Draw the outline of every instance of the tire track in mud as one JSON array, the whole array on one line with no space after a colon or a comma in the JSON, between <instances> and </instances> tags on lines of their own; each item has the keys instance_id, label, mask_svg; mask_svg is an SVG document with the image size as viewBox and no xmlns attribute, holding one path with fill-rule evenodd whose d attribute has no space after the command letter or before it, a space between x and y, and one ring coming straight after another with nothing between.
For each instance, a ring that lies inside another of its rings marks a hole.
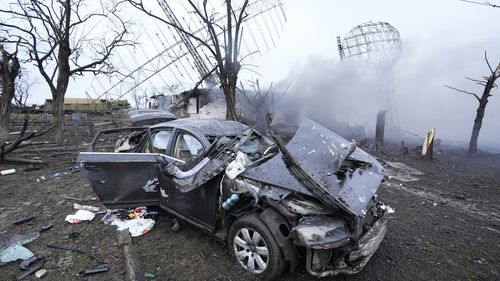
<instances>
[{"instance_id":1,"label":"tire track in mud","mask_svg":"<svg viewBox=\"0 0 500 281\"><path fill-rule=\"evenodd\" d=\"M424 188L420 189L409 188L399 184L384 182L383 185L390 189L391 188L395 188L420 197L437 203L441 203L454 208L459 211L467 214L476 218L483 219L500 223L500 214L493 212L485 212L477 208L475 204L469 204L454 200L442 197L441 195L424 190ZM499 230L487 228L484 228L492 231L499 232Z\"/></svg>"}]
</instances>

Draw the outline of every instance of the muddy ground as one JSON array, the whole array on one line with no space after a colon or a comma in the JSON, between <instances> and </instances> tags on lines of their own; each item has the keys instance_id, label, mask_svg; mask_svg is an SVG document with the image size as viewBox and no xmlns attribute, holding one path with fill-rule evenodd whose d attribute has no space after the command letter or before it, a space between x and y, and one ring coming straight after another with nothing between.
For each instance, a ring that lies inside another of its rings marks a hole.
<instances>
[{"instance_id":1,"label":"muddy ground","mask_svg":"<svg viewBox=\"0 0 500 281\"><path fill-rule=\"evenodd\" d=\"M367 150L389 165L387 169L395 175L383 185L379 192L380 199L391 204L397 212L390 215L388 232L379 249L361 273L352 276L340 275L328 280L500 280L500 155L483 153L474 159L467 158L462 150L443 149L435 154L435 160L423 161L412 152L408 155L402 155L396 147L385 146L384 151ZM40 170L24 172L28 165L0 163L0 170L16 168L17 174L0 177L0 237L36 231L47 225L53 225L52 229L40 234L40 238L26 245L34 254L45 256L46 280L123 280L125 276L123 251L117 244L115 227L101 223L98 217L89 224L71 225L64 221L66 215L74 213L72 206L75 202L102 207L96 199L94 193L80 173L70 173L64 169L74 164L78 152L89 139L88 130L83 126L70 125L67 134L68 141L62 146L43 145L21 150L13 156L29 158L38 157L46 161L48 165L39 165ZM138 238L133 238L133 244L139 251L145 271L154 273L155 277L147 280L253 280L252 276L244 272L229 256L225 246L186 223L181 222L181 231L173 233L170 228L173 217L165 213L156 218L156 223L152 231ZM97 262L87 255L46 247L49 242L77 247L91 252L109 264L109 272L86 277L75 277L79 271L95 267ZM0 267L0 280L12 280L22 273L17 267L18 261ZM317 280L306 273L303 264L295 274L287 273L280 280ZM28 224L13 226L13 222L33 215L36 219ZM413 171L413 175L397 175L395 171L404 171L409 169L396 163L402 163L419 171ZM37 280L33 275L26 280ZM52 140L49 134L45 140ZM57 171L60 176L53 176Z\"/></svg>"}]
</instances>

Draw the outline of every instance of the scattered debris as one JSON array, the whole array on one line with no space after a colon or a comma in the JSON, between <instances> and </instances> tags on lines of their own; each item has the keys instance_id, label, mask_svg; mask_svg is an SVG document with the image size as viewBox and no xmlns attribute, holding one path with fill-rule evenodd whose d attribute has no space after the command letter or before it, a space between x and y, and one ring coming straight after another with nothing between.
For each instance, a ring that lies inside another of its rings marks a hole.
<instances>
[{"instance_id":1,"label":"scattered debris","mask_svg":"<svg viewBox=\"0 0 500 281\"><path fill-rule=\"evenodd\" d=\"M131 219L138 218L152 218L160 213L156 211L148 211L146 207L138 207L134 209L127 212L127 218Z\"/></svg>"},{"instance_id":2,"label":"scattered debris","mask_svg":"<svg viewBox=\"0 0 500 281\"><path fill-rule=\"evenodd\" d=\"M156 276L157 275L153 272L145 272L144 275L144 277L149 278L155 278Z\"/></svg>"},{"instance_id":3,"label":"scattered debris","mask_svg":"<svg viewBox=\"0 0 500 281\"><path fill-rule=\"evenodd\" d=\"M35 275L37 278L41 278L45 275L47 271L45 269L41 269L37 271L36 271Z\"/></svg>"},{"instance_id":4,"label":"scattered debris","mask_svg":"<svg viewBox=\"0 0 500 281\"><path fill-rule=\"evenodd\" d=\"M15 169L6 169L8 170L4 170L0 171L0 175L4 176L7 175L13 174L17 172L16 171Z\"/></svg>"},{"instance_id":5,"label":"scattered debris","mask_svg":"<svg viewBox=\"0 0 500 281\"><path fill-rule=\"evenodd\" d=\"M16 281L19 281L23 280L35 272L39 270L42 266L41 264L39 265L37 265L31 269L20 275L16 278Z\"/></svg>"},{"instance_id":6,"label":"scattered debris","mask_svg":"<svg viewBox=\"0 0 500 281\"><path fill-rule=\"evenodd\" d=\"M96 197L84 198L79 198L63 195L58 195L63 198L63 199L76 201L80 202L91 201L96 201L97 199Z\"/></svg>"},{"instance_id":7,"label":"scattered debris","mask_svg":"<svg viewBox=\"0 0 500 281\"><path fill-rule=\"evenodd\" d=\"M74 215L70 215L66 216L65 221L66 221L72 224L79 224L86 221L89 222L93 220L95 216L96 215L92 212L84 210L78 210Z\"/></svg>"},{"instance_id":8,"label":"scattered debris","mask_svg":"<svg viewBox=\"0 0 500 281\"><path fill-rule=\"evenodd\" d=\"M394 208L386 204L378 204L379 205L377 207L381 210L385 211L388 214L396 213L395 212Z\"/></svg>"},{"instance_id":9,"label":"scattered debris","mask_svg":"<svg viewBox=\"0 0 500 281\"><path fill-rule=\"evenodd\" d=\"M81 205L77 203L73 203L73 208L79 210L83 210L93 212L98 212L99 210L99 208L97 207L85 205Z\"/></svg>"},{"instance_id":10,"label":"scattered debris","mask_svg":"<svg viewBox=\"0 0 500 281\"><path fill-rule=\"evenodd\" d=\"M80 253L85 254L93 258L98 262L102 264L104 264L106 263L93 254L87 251L79 249L79 248L64 245L54 244L47 244L47 247L52 248L64 250L72 251Z\"/></svg>"},{"instance_id":11,"label":"scattered debris","mask_svg":"<svg viewBox=\"0 0 500 281\"><path fill-rule=\"evenodd\" d=\"M104 224L108 224L113 222L115 220L119 218L114 214L112 210L107 210L105 214L101 219L101 220Z\"/></svg>"},{"instance_id":12,"label":"scattered debris","mask_svg":"<svg viewBox=\"0 0 500 281\"><path fill-rule=\"evenodd\" d=\"M21 225L25 223L29 223L33 221L35 218L35 216L30 216L32 217L25 218L14 222L13 225Z\"/></svg>"},{"instance_id":13,"label":"scattered debris","mask_svg":"<svg viewBox=\"0 0 500 281\"><path fill-rule=\"evenodd\" d=\"M68 166L64 167L65 170L71 173L78 172L80 171L80 166L78 165L74 165L76 166Z\"/></svg>"},{"instance_id":14,"label":"scattered debris","mask_svg":"<svg viewBox=\"0 0 500 281\"><path fill-rule=\"evenodd\" d=\"M33 232L23 235L15 235L10 237L4 238L0 238L0 265L3 265L9 262L14 261L20 259L24 260L30 258L34 256L34 254L26 248L22 246L35 240L40 236L38 232Z\"/></svg>"},{"instance_id":15,"label":"scattered debris","mask_svg":"<svg viewBox=\"0 0 500 281\"><path fill-rule=\"evenodd\" d=\"M40 233L45 232L53 228L53 224L49 224L51 225L43 226L39 231Z\"/></svg>"},{"instance_id":16,"label":"scattered debris","mask_svg":"<svg viewBox=\"0 0 500 281\"><path fill-rule=\"evenodd\" d=\"M172 224L170 230L171 228L171 231L175 233L180 231L181 227L180 224L176 218L175 217L172 221Z\"/></svg>"},{"instance_id":17,"label":"scattered debris","mask_svg":"<svg viewBox=\"0 0 500 281\"><path fill-rule=\"evenodd\" d=\"M85 201L85 199L81 199L73 197L67 196L61 196L63 199L76 201L81 202Z\"/></svg>"},{"instance_id":18,"label":"scattered debris","mask_svg":"<svg viewBox=\"0 0 500 281\"><path fill-rule=\"evenodd\" d=\"M64 256L66 257L61 257L58 261L54 266L56 269L59 268L65 268L70 266L74 263L73 262L72 256Z\"/></svg>"},{"instance_id":19,"label":"scattered debris","mask_svg":"<svg viewBox=\"0 0 500 281\"><path fill-rule=\"evenodd\" d=\"M44 257L43 256L37 257L39 256L34 256L32 257L24 260L19 264L19 268L22 270L28 270L29 266L39 261L44 259Z\"/></svg>"},{"instance_id":20,"label":"scattered debris","mask_svg":"<svg viewBox=\"0 0 500 281\"><path fill-rule=\"evenodd\" d=\"M54 177L59 177L60 175L60 173L58 172L56 172L51 175Z\"/></svg>"},{"instance_id":21,"label":"scattered debris","mask_svg":"<svg viewBox=\"0 0 500 281\"><path fill-rule=\"evenodd\" d=\"M82 271L81 271L76 275L80 277L84 276L98 273L107 272L109 269L108 264L103 264L99 265L93 269L89 269Z\"/></svg>"},{"instance_id":22,"label":"scattered debris","mask_svg":"<svg viewBox=\"0 0 500 281\"><path fill-rule=\"evenodd\" d=\"M128 228L130 233L132 237L135 237L140 236L146 233L154 227L155 221L152 219L147 219L136 217L136 218L129 220L124 220L118 219L113 221L111 225L115 225L118 227L117 230L123 230Z\"/></svg>"},{"instance_id":23,"label":"scattered debris","mask_svg":"<svg viewBox=\"0 0 500 281\"><path fill-rule=\"evenodd\" d=\"M27 172L40 170L40 168L35 166L31 166L33 167L28 167L24 169L24 172Z\"/></svg>"},{"instance_id":24,"label":"scattered debris","mask_svg":"<svg viewBox=\"0 0 500 281\"><path fill-rule=\"evenodd\" d=\"M73 231L69 233L65 238L65 239L69 239L76 238L80 236L80 233L76 231Z\"/></svg>"},{"instance_id":25,"label":"scattered debris","mask_svg":"<svg viewBox=\"0 0 500 281\"><path fill-rule=\"evenodd\" d=\"M47 180L46 179L46 177L45 176L41 176L41 177L36 179L38 183L39 182Z\"/></svg>"}]
</instances>

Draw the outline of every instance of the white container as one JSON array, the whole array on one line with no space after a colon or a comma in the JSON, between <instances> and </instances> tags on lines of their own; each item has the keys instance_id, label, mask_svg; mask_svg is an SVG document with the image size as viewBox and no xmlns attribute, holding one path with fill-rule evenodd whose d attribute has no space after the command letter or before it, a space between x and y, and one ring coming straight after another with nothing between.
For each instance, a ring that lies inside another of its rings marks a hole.
<instances>
[{"instance_id":1,"label":"white container","mask_svg":"<svg viewBox=\"0 0 500 281\"><path fill-rule=\"evenodd\" d=\"M4 176L7 175L13 174L17 171L14 169L10 169L6 170L0 171L0 175Z\"/></svg>"}]
</instances>

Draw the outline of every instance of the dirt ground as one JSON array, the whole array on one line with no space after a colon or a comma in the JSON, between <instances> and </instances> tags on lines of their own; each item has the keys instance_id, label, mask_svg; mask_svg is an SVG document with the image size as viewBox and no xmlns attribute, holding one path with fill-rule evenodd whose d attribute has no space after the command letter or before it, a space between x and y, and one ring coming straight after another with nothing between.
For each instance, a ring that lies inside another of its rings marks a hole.
<instances>
[{"instance_id":1,"label":"dirt ground","mask_svg":"<svg viewBox=\"0 0 500 281\"><path fill-rule=\"evenodd\" d=\"M408 155L402 155L396 147L386 146L383 151L366 150L384 162L392 176L379 191L379 198L393 206L396 212L390 216L387 234L380 247L365 268L359 274L330 277L325 280L500 280L500 155L482 153L474 159L467 158L462 150L443 149L435 153L435 159L431 161L420 160L413 151ZM99 215L89 224L71 225L64 221L66 215L74 213L72 203L79 203L102 207L96 198L95 194L79 172L71 173L64 168L73 166L78 153L90 138L85 126L69 125L67 132L68 142L62 146L44 145L21 150L14 155L27 158L39 157L46 161L48 165L39 165L40 170L24 171L29 165L0 163L0 170L16 168L17 174L0 177L0 238L40 230L43 226L54 225L51 229L40 234L40 238L24 246L37 255L45 257L46 280L123 280L125 276L123 251L117 244L115 227L101 223ZM133 244L139 252L145 272L154 273L155 277L147 280L253 280L252 276L246 273L231 259L225 246L188 224L181 221L181 229L178 233L170 230L173 217L167 214L163 214L156 218L154 229L141 237L133 238ZM79 271L95 267L98 263L94 259L84 254L46 247L50 243L72 246L87 250L109 264L109 271L85 277L75 277ZM19 261L0 266L0 280L12 280L22 273L18 268ZM287 273L280 280L317 280L307 274L303 264L296 273ZM31 216L36 216L31 223L13 226L13 222ZM408 172L399 175L395 171ZM37 280L33 275L28 280ZM418 169L412 172L408 167Z\"/></svg>"}]
</instances>

